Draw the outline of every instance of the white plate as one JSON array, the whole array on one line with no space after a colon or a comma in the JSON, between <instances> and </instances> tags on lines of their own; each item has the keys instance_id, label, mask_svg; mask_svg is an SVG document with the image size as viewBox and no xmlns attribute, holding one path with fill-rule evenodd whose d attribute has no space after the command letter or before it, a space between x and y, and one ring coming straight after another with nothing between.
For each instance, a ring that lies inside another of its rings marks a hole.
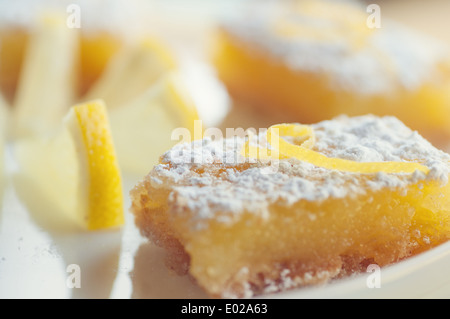
<instances>
[{"instance_id":1,"label":"white plate","mask_svg":"<svg viewBox=\"0 0 450 319\"><path fill-rule=\"evenodd\" d=\"M119 231L88 232L82 233L59 233L46 229L38 224L33 217L31 202L24 201L16 191L21 189L12 178L7 185L4 195L0 226L0 298L190 298L207 298L203 291L186 276L175 276L164 266L164 252L141 237L134 224L133 216L127 211L125 227ZM382 269L377 273L371 272L319 287L298 289L282 293L264 296L264 298L450 298L450 242L399 263ZM126 202L126 208L130 206L128 192L137 180L125 176L124 186ZM373 281L374 276L378 276L379 282Z\"/></svg>"},{"instance_id":2,"label":"white plate","mask_svg":"<svg viewBox=\"0 0 450 319\"><path fill-rule=\"evenodd\" d=\"M56 233L37 223L32 212L40 198L29 197L25 200L18 190L22 189L12 177L5 188L0 215L0 298L206 298L205 293L186 276L182 277L173 275L164 267L164 252L142 238L135 227L132 215L127 210L125 227L119 231L75 233ZM450 298L450 242L412 258L381 270L379 286L371 288L370 281L374 273L368 273L320 287L298 289L264 297L269 298ZM215 116L222 113L210 108L211 102L208 96L200 113L205 116L211 115L211 122L217 122ZM138 179L124 175L124 187L127 209L130 205L128 193ZM193 77L197 76L198 65L189 65L187 72ZM204 84L196 87L205 92ZM74 286L79 283L80 287Z\"/></svg>"}]
</instances>

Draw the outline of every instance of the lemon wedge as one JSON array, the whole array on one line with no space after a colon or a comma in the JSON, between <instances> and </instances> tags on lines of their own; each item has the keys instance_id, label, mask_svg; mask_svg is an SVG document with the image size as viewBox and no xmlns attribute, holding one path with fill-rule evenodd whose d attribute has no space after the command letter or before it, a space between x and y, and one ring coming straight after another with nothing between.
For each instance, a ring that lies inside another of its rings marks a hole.
<instances>
[{"instance_id":1,"label":"lemon wedge","mask_svg":"<svg viewBox=\"0 0 450 319\"><path fill-rule=\"evenodd\" d=\"M72 103L75 95L77 50L78 46L78 31L67 27L65 17L55 14L53 15L45 15L31 35L24 59L24 63L22 69L13 106L14 114L14 136L21 137L47 132L58 127L63 117Z\"/></svg>"},{"instance_id":2,"label":"lemon wedge","mask_svg":"<svg viewBox=\"0 0 450 319\"><path fill-rule=\"evenodd\" d=\"M125 172L139 176L148 173L152 166L158 163L159 156L178 142L177 137L172 138L172 134L176 128L185 128L191 137L201 135L201 124L194 101L184 84L181 76L176 70L166 74L150 88L124 106L110 111L110 117L111 125L120 165Z\"/></svg>"},{"instance_id":3,"label":"lemon wedge","mask_svg":"<svg viewBox=\"0 0 450 319\"><path fill-rule=\"evenodd\" d=\"M164 44L156 39L147 38L134 45L126 46L116 55L108 65L99 80L97 81L83 99L88 100L102 98L110 110L124 105L130 100L143 93L146 89L154 84L162 75L171 70L175 69L176 65L175 60L170 51Z\"/></svg>"},{"instance_id":4,"label":"lemon wedge","mask_svg":"<svg viewBox=\"0 0 450 319\"><path fill-rule=\"evenodd\" d=\"M52 207L52 213L42 217L50 209L40 209L38 219L48 221L74 221L85 229L96 230L120 227L124 222L123 196L121 175L116 158L115 151L105 104L100 99L90 102L73 106L65 117L60 132L51 138L35 137L26 139L16 142L14 149L19 165L19 174L26 177L25 183L34 185L34 189L39 192L33 195L40 197L40 202L46 202L48 207Z\"/></svg>"}]
</instances>

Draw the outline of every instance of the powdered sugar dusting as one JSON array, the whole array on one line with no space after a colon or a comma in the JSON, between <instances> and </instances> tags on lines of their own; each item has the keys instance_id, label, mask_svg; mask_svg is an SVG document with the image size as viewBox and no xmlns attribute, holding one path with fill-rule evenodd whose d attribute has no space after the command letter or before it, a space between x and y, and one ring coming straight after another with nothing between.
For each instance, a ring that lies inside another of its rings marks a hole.
<instances>
[{"instance_id":1,"label":"powdered sugar dusting","mask_svg":"<svg viewBox=\"0 0 450 319\"><path fill-rule=\"evenodd\" d=\"M331 121L326 121L313 125L317 140L314 149L331 157L337 157L362 162L393 161L419 161L424 162L431 171L428 176L434 179L439 179L446 183L448 178L448 162L450 158L448 154L436 148L416 131L413 131L404 125L401 121L394 117L388 117L379 118L372 116L362 116L355 118L351 118L343 116ZM418 178L420 173L415 173L414 177Z\"/></svg>"},{"instance_id":2,"label":"powdered sugar dusting","mask_svg":"<svg viewBox=\"0 0 450 319\"><path fill-rule=\"evenodd\" d=\"M195 218L201 228L203 220L214 219L226 222L245 211L267 216L269 207L274 202L290 205L300 200L321 201L330 198L342 198L346 196L358 196L370 190L376 191L385 188L398 189L417 182L431 179L447 184L450 171L450 155L435 148L417 133L411 130L394 117L365 116L351 117L344 116L312 125L316 135L315 150L328 156L362 162L381 161L420 161L430 169L428 175L418 171L412 174L397 174L377 173L368 177L364 175L325 169L294 159L279 160L272 171L265 171L272 163L247 163L240 153L245 140L241 138L213 141L206 139L177 145L162 156L161 163L155 167L148 177L153 187L162 187L166 182L174 186L170 199L188 206L191 211L196 212Z\"/></svg>"}]
</instances>

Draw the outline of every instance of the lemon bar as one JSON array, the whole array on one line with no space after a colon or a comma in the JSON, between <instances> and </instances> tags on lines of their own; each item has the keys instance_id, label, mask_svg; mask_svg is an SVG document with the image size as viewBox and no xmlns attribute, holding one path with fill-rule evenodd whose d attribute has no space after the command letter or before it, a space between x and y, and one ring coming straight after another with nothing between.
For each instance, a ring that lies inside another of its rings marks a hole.
<instances>
[{"instance_id":1,"label":"lemon bar","mask_svg":"<svg viewBox=\"0 0 450 319\"><path fill-rule=\"evenodd\" d=\"M450 96L447 91L450 84L450 67L448 49L445 45L424 35L417 34L405 27L383 18L377 28L375 13L366 12L366 8L347 1L268 1L251 6L251 13L225 19L219 26L213 52L213 59L218 75L239 105L246 105L263 111L273 119L276 114L276 122L293 121L312 123L332 118L341 114L354 115L374 114L396 116L409 127L418 131L436 146L446 145L450 137Z\"/></svg>"},{"instance_id":2,"label":"lemon bar","mask_svg":"<svg viewBox=\"0 0 450 319\"><path fill-rule=\"evenodd\" d=\"M450 186L448 182L450 155L434 147L416 132L411 130L395 117L381 117L366 115L357 117L340 117L308 126L309 132L315 136L306 144L306 139L286 134L289 130L280 130L281 139L301 154L310 153L303 159L297 155L286 156L281 142L279 160L250 156L244 151L250 140L267 140L268 131L247 138L239 137L217 140L206 137L202 140L177 145L160 157L160 163L131 191L132 211L141 234L168 251L168 266L180 273L189 273L212 297L229 298L247 297L310 285L323 283L363 271L371 264L385 266L417 254L446 241L450 235ZM295 129L302 126L290 125Z\"/></svg>"}]
</instances>

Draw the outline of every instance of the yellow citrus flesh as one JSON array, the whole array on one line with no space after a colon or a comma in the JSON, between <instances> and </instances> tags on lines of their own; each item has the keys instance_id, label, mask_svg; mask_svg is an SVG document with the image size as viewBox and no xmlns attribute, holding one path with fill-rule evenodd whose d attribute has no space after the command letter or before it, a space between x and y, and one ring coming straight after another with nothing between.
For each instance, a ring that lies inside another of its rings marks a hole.
<instances>
[{"instance_id":1,"label":"yellow citrus flesh","mask_svg":"<svg viewBox=\"0 0 450 319\"><path fill-rule=\"evenodd\" d=\"M86 204L81 208L88 229L94 230L119 226L123 224L124 220L123 211L123 199L121 175L116 156L105 105L100 101L95 101L74 106L66 119L71 134L74 140L77 153L80 158L80 170L81 178L80 201Z\"/></svg>"}]
</instances>

